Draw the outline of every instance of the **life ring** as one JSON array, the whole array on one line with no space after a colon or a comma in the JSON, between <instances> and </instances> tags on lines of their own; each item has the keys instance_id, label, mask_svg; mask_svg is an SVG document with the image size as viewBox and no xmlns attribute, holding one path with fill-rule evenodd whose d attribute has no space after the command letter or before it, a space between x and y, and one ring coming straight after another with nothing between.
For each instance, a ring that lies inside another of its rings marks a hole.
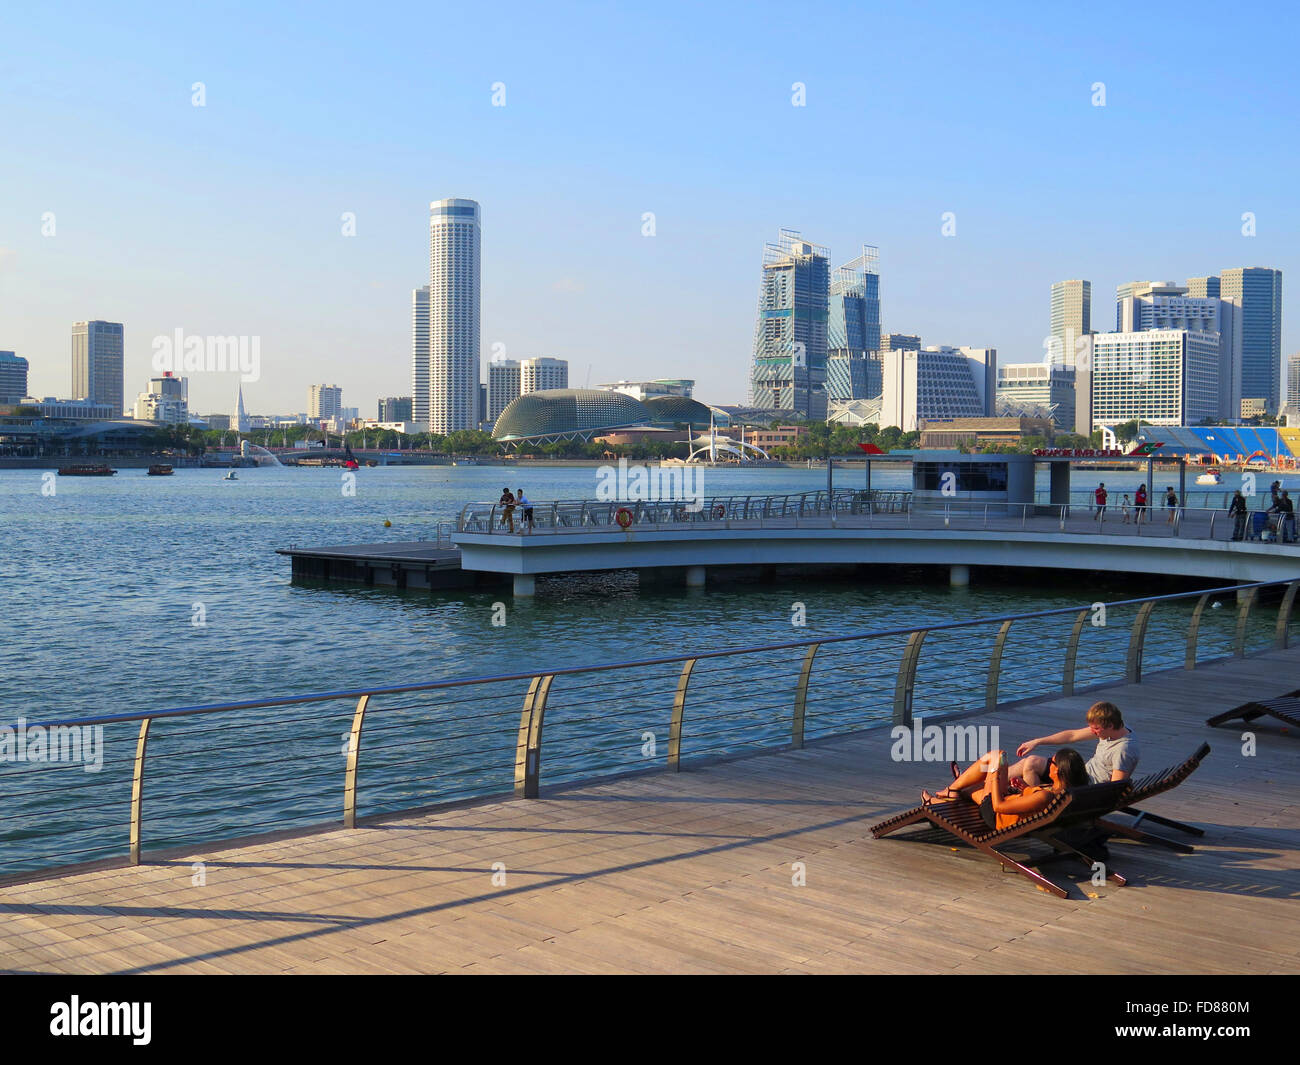
<instances>
[{"instance_id":1,"label":"life ring","mask_svg":"<svg viewBox=\"0 0 1300 1065\"><path fill-rule=\"evenodd\" d=\"M634 520L634 516L631 510L625 507L620 507L616 512L615 519L620 528L625 529L629 528Z\"/></svg>"},{"instance_id":2,"label":"life ring","mask_svg":"<svg viewBox=\"0 0 1300 1065\"><path fill-rule=\"evenodd\" d=\"M724 518L726 513L725 505L719 504L714 507L713 516L716 520L720 520Z\"/></svg>"}]
</instances>

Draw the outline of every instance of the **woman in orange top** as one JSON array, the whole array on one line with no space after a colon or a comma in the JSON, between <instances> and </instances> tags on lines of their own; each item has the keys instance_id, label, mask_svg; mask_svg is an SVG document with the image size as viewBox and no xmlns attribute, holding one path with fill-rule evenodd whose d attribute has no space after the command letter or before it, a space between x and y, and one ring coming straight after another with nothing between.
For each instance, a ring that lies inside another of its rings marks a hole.
<instances>
[{"instance_id":1,"label":"woman in orange top","mask_svg":"<svg viewBox=\"0 0 1300 1065\"><path fill-rule=\"evenodd\" d=\"M1089 779L1084 761L1076 750L1066 747L1058 750L1049 764L1051 787L1027 786L1019 793L1011 791L1008 782L1006 753L1000 750L991 752L966 769L951 785L932 796L927 790L922 792L923 803L967 799L979 805L982 818L991 829L999 830L1010 827L1022 819L1045 809L1056 795L1070 788L1088 785Z\"/></svg>"}]
</instances>

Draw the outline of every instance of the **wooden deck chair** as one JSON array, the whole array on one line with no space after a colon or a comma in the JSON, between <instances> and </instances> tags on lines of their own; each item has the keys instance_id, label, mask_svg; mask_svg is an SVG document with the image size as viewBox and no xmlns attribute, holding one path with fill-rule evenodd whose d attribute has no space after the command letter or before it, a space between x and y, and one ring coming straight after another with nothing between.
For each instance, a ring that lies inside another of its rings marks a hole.
<instances>
[{"instance_id":1,"label":"wooden deck chair","mask_svg":"<svg viewBox=\"0 0 1300 1065\"><path fill-rule=\"evenodd\" d=\"M1194 836L1204 836L1203 829L1141 810L1137 805L1179 785L1198 768L1211 749L1208 744L1203 743L1194 754L1183 762L1138 779L1133 785L1133 789L1121 811L1134 817L1134 822L1123 826L1105 819L1098 823L1107 835L1119 835L1144 842L1148 842L1186 853L1193 853L1194 847L1141 831L1139 827L1144 821L1150 821Z\"/></svg>"},{"instance_id":2,"label":"wooden deck chair","mask_svg":"<svg viewBox=\"0 0 1300 1065\"><path fill-rule=\"evenodd\" d=\"M1207 725L1219 727L1236 720L1246 723L1263 716L1270 716L1300 731L1300 693L1294 692L1280 698L1248 702L1233 709L1207 719Z\"/></svg>"},{"instance_id":3,"label":"wooden deck chair","mask_svg":"<svg viewBox=\"0 0 1300 1065\"><path fill-rule=\"evenodd\" d=\"M947 833L999 862L1004 869L1013 869L1028 879L1038 888L1066 899L1068 891L1032 868L1043 860L1027 859L1019 862L1005 853L1002 848L1013 840L1032 836L1045 842L1059 853L1080 858L1090 866L1094 859L1076 850L1059 831L1050 831L1081 795L1086 812L1064 826L1071 827L1113 811L1124 799L1128 782L1124 780L1122 788L1110 788L1104 796L1082 794L1092 788L1108 788L1108 785L1092 785L1056 796L1045 809L1001 830L990 829L983 820L976 805L964 800L934 803L913 808L871 827L874 838L882 838L904 828L925 824ZM1120 885L1125 882L1118 874L1110 873L1109 878Z\"/></svg>"}]
</instances>

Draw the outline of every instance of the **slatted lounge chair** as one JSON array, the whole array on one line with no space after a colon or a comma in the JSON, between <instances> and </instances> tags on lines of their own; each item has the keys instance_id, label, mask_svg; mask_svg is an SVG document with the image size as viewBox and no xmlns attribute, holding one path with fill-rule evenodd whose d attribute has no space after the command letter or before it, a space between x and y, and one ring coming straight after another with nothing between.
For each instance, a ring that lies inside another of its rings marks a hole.
<instances>
[{"instance_id":1,"label":"slatted lounge chair","mask_svg":"<svg viewBox=\"0 0 1300 1065\"><path fill-rule=\"evenodd\" d=\"M1133 789L1121 811L1134 817L1132 824L1122 825L1106 820L1100 821L1099 825L1106 835L1120 835L1144 842L1148 842L1186 853L1193 853L1194 847L1141 831L1138 826L1144 821L1150 821L1194 836L1204 836L1203 829L1138 809L1139 804L1180 784L1197 769L1212 748L1204 742L1194 754L1183 762L1143 777L1134 782Z\"/></svg>"},{"instance_id":2,"label":"slatted lounge chair","mask_svg":"<svg viewBox=\"0 0 1300 1065\"><path fill-rule=\"evenodd\" d=\"M1015 860L1001 849L1016 838L1031 837L1046 843L1061 856L1075 857L1091 867L1094 858L1076 849L1063 834L1068 830L1095 822L1097 818L1116 809L1128 794L1128 781L1111 784L1090 785L1056 796L1045 809L1003 830L990 829L983 820L976 805L964 800L934 803L913 808L873 826L871 832L875 838L882 838L904 828L925 824L953 836L999 862L1003 868L1014 869L1041 889L1064 899L1069 892L1030 867L1042 863L1042 859ZM1108 878L1121 886L1126 881L1117 874L1108 871Z\"/></svg>"},{"instance_id":3,"label":"slatted lounge chair","mask_svg":"<svg viewBox=\"0 0 1300 1065\"><path fill-rule=\"evenodd\" d=\"M1270 716L1300 731L1300 693L1294 692L1276 699L1248 702L1228 711L1207 719L1207 725L1219 727L1238 719L1245 723L1264 716Z\"/></svg>"}]
</instances>

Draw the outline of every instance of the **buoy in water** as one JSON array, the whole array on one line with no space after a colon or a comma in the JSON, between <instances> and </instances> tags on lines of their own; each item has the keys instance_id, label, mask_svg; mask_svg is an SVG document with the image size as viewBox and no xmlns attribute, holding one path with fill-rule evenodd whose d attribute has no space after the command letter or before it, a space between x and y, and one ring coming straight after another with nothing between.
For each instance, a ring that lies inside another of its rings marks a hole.
<instances>
[{"instance_id":1,"label":"buoy in water","mask_svg":"<svg viewBox=\"0 0 1300 1065\"><path fill-rule=\"evenodd\" d=\"M383 524L385 528L389 528L392 524L390 520L386 519Z\"/></svg>"}]
</instances>

